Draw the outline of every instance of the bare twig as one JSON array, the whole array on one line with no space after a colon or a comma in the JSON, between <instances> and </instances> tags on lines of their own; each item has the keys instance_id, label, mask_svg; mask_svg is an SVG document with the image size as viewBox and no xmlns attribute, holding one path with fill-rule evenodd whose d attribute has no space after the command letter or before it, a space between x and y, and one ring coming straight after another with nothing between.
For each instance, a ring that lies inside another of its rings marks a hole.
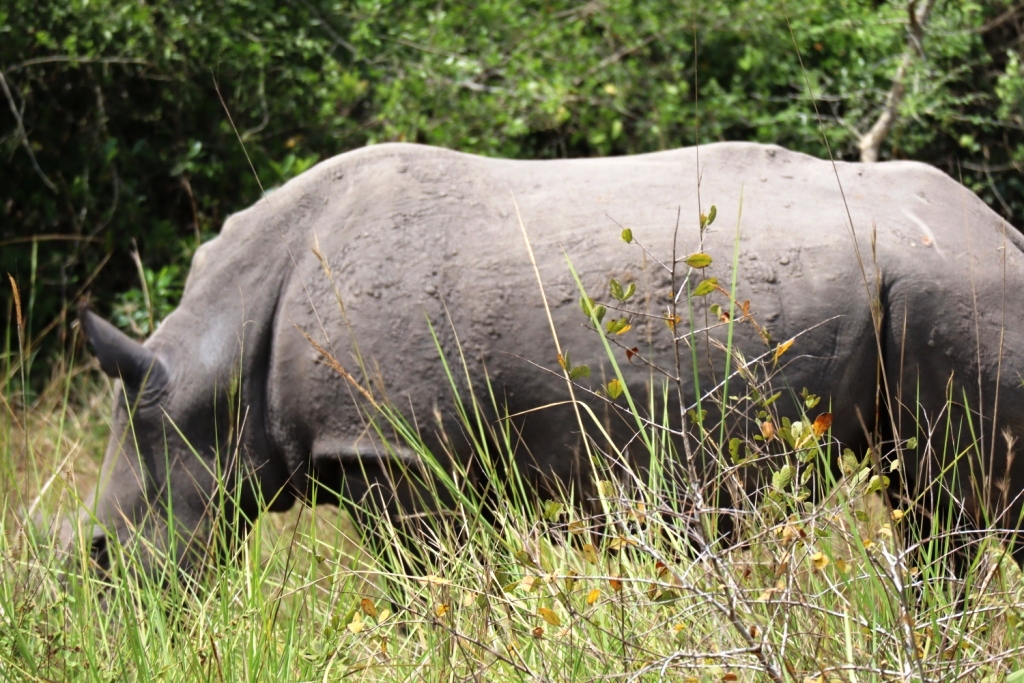
<instances>
[{"instance_id":1,"label":"bare twig","mask_svg":"<svg viewBox=\"0 0 1024 683\"><path fill-rule=\"evenodd\" d=\"M41 169L37 161L28 139L21 114L16 105L3 72L0 70L0 86L3 90L9 105L11 111L16 121L19 135L21 139L21 143L29 157L34 169L44 183L52 192L57 193L57 188Z\"/></svg>"}]
</instances>

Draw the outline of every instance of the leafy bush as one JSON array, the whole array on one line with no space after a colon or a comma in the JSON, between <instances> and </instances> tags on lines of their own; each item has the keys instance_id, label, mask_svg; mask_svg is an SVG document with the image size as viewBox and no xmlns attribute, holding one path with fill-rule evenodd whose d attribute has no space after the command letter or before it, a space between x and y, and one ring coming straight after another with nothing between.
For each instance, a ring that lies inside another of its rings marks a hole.
<instances>
[{"instance_id":1,"label":"leafy bush","mask_svg":"<svg viewBox=\"0 0 1024 683\"><path fill-rule=\"evenodd\" d=\"M913 53L898 116L881 152L884 158L918 158L962 179L1014 223L1024 224L1022 101L1024 87L1019 40L1023 13L1008 0L936 4L915 42L908 17L922 2L804 0L781 7L771 0L743 0L731 3L529 2L494 0L472 4L421 2L307 0L273 3L256 0L181 0L152 4L107 0L9 0L0 11L0 61L6 106L0 106L0 147L4 161L0 201L0 271L40 282L37 320L51 320L85 289L100 306L141 285L128 257L135 241L145 264L156 272L174 262L185 273L183 258L217 231L224 218L315 161L368 143L404 139L507 157L560 157L636 153L722 139L753 139L824 155L823 131L839 158L857 158L857 140L879 116L904 54Z\"/></svg>"}]
</instances>

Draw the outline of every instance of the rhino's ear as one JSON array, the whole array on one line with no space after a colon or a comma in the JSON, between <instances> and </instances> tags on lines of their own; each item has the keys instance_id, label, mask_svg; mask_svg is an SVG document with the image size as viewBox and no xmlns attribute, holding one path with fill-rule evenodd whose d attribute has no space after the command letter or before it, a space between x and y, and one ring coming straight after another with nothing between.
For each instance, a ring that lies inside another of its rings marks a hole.
<instances>
[{"instance_id":1,"label":"rhino's ear","mask_svg":"<svg viewBox=\"0 0 1024 683\"><path fill-rule=\"evenodd\" d=\"M114 326L82 305L78 311L80 324L90 342L104 372L113 379L121 379L129 390L138 391L147 380L151 382L160 380L164 375L162 364L154 353L138 342L134 341Z\"/></svg>"}]
</instances>

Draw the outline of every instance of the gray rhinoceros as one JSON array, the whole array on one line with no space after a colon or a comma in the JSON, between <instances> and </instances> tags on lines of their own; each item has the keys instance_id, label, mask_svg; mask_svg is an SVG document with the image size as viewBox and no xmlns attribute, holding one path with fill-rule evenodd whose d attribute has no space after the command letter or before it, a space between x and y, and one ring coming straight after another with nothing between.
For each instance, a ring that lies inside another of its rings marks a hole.
<instances>
[{"instance_id":1,"label":"gray rhinoceros","mask_svg":"<svg viewBox=\"0 0 1024 683\"><path fill-rule=\"evenodd\" d=\"M640 354L629 357L616 346L622 376L641 410L663 411L664 381L646 361L682 378L684 411L694 399L694 367L706 390L722 380L726 327L707 314L710 302L730 307L720 290L695 301L691 317L682 298L679 323L665 324L672 290L711 276L730 289L736 249L736 292L773 344L749 322L736 321L732 343L748 361L769 354L764 367L786 391L775 408L797 418L797 392L805 387L831 405L833 438L863 454L874 429L888 442L916 437L916 448L904 450L906 491L913 494L947 462L945 489L976 524L1016 524L1024 458L1008 459L1008 442L1024 435L1024 240L960 183L921 163L834 164L768 145L722 143L630 157L547 161L496 160L406 143L376 145L327 160L228 219L220 235L197 251L180 306L144 344L135 342L87 310L80 318L102 368L116 382L112 436L85 520L95 520L94 544L102 551L105 535L145 539L147 548L168 549L168 520L174 519L176 560L187 569L207 546L215 517L250 520L263 509L283 510L309 497L314 480L345 498L389 511L425 508L418 488L393 465L415 467L416 457L376 411L386 401L414 423L426 445L449 462L472 459L440 354L483 395L488 380L499 405L484 417L492 427L509 427L516 464L538 481L581 482L590 476L581 433L559 363L545 301L562 350L593 371L574 393L606 427L588 431L596 449L611 452L603 432L642 466L647 457L635 421L590 392L614 377L599 335L587 326L567 257L592 298L607 301L610 279L637 284L631 330L614 340ZM714 263L701 274L671 260L699 250L713 256ZM719 219L701 236L699 214L714 205ZM1001 501L999 518L983 520L985 498ZM749 415L726 420L733 431L755 430ZM796 337L794 345L776 363L774 344ZM647 250L622 242L624 225ZM521 229L528 231L544 298ZM677 366L672 333L679 338L682 362ZM728 393L744 394L742 374ZM683 410L670 398L676 421Z\"/></svg>"}]
</instances>

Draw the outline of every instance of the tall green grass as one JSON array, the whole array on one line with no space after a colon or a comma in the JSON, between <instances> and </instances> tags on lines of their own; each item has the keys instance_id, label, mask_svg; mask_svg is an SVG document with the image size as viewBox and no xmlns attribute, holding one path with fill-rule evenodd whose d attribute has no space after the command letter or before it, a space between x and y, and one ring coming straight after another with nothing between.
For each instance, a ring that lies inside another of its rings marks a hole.
<instances>
[{"instance_id":1,"label":"tall green grass","mask_svg":"<svg viewBox=\"0 0 1024 683\"><path fill-rule=\"evenodd\" d=\"M487 419L503 409L487 384L460 389L468 375L463 361L447 366L464 433L471 436L484 481L503 481L499 496L472 483L474 474L424 451L413 428L385 405L377 422L418 450L426 470L405 473L420 478L426 497L452 502L412 530L424 538L403 539L411 527L395 527L389 517L374 517L378 541L371 545L338 507L318 506L258 518L248 539L227 563L209 566L191 581L171 572L133 572L134 556L113 546L113 571L95 572L85 552L69 560L60 558L31 521L73 514L94 480L105 443L110 387L99 383L88 359L58 358L49 377L31 376L44 365L33 361L29 316L12 304L3 353L0 430L0 679L15 681L205 681L476 680L883 681L906 680L1023 681L1024 673L1024 578L997 538L985 541L962 576L952 575L941 542L908 553L901 527L906 521L879 501L883 483L859 454L844 460L844 477L834 482L817 463L839 458L809 417L776 423L796 469L765 473L762 496L732 495L736 535L721 535L715 494L746 474L734 455L746 446L709 431L701 446L718 467L705 485L669 470L685 459L667 433L667 408L661 424L644 422L651 467L638 471L614 453L592 448L589 485L544 500L511 461L515 443L504 422ZM815 476L825 494L808 500L801 490ZM602 324L591 305L591 324ZM408 555L429 544L434 551Z\"/></svg>"}]
</instances>

